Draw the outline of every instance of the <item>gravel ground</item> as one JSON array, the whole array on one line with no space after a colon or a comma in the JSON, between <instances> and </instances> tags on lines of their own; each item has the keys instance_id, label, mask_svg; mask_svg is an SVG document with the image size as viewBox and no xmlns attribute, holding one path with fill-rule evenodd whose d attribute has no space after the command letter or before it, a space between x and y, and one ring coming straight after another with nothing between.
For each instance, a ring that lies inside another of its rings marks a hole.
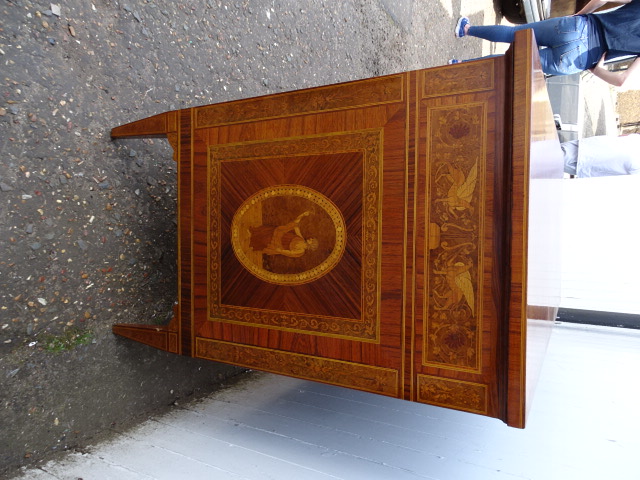
<instances>
[{"instance_id":1,"label":"gravel ground","mask_svg":"<svg viewBox=\"0 0 640 480\"><path fill-rule=\"evenodd\" d=\"M474 58L482 53L480 40L455 41L451 29L464 1L288 0L173 0L71 0L54 3L26 0L0 0L0 234L0 475L10 473L18 466L36 463L56 452L84 448L110 431L140 421L148 414L209 393L242 372L238 369L176 356L113 337L110 330L112 323L167 323L176 297L176 170L169 145L163 140L110 140L109 131L114 126L170 110L444 64L449 57ZM475 23L492 22L496 15L492 0L473 3Z\"/></svg>"}]
</instances>

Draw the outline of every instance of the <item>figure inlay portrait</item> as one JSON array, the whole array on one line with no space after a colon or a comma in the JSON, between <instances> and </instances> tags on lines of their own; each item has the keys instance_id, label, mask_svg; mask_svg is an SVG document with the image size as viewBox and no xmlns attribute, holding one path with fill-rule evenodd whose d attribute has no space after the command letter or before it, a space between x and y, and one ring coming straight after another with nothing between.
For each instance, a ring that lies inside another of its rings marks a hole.
<instances>
[{"instance_id":1,"label":"figure inlay portrait","mask_svg":"<svg viewBox=\"0 0 640 480\"><path fill-rule=\"evenodd\" d=\"M346 230L344 220L336 206L324 195L306 187L295 185L281 185L261 190L250 197L239 207L234 216L231 227L232 246L237 259L251 273L262 280L271 283L293 285L311 282L327 274L339 261L345 248Z\"/></svg>"}]
</instances>

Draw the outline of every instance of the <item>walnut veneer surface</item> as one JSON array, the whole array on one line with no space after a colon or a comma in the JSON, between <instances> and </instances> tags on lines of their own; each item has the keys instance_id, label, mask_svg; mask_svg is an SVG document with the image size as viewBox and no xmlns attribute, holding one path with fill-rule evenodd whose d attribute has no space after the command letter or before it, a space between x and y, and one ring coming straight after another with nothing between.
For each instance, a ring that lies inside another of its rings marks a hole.
<instances>
[{"instance_id":1,"label":"walnut veneer surface","mask_svg":"<svg viewBox=\"0 0 640 480\"><path fill-rule=\"evenodd\" d=\"M559 300L559 222L555 202L560 201L561 154L533 36L523 30L506 56L257 98L167 112L112 129L112 137L164 136L170 140L178 167L178 240L179 290L174 319L167 327L115 324L115 333L168 351L496 417L515 427L524 427L527 407Z\"/></svg>"}]
</instances>

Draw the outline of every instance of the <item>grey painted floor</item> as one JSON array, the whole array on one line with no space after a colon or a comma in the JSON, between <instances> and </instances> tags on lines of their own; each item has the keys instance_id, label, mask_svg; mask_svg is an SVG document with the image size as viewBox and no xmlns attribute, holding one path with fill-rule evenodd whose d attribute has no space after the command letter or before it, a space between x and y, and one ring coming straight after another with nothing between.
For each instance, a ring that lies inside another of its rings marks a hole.
<instances>
[{"instance_id":1,"label":"grey painted floor","mask_svg":"<svg viewBox=\"0 0 640 480\"><path fill-rule=\"evenodd\" d=\"M561 324L554 330L526 430L511 429L497 420L269 374L255 374L249 380L198 403L178 408L171 414L153 419L110 442L92 447L87 454L70 454L64 459L27 472L21 478L42 480L65 479L101 480L154 479L346 479L454 479L540 479L584 479L640 480L640 410L637 403L640 396L640 331Z\"/></svg>"}]
</instances>

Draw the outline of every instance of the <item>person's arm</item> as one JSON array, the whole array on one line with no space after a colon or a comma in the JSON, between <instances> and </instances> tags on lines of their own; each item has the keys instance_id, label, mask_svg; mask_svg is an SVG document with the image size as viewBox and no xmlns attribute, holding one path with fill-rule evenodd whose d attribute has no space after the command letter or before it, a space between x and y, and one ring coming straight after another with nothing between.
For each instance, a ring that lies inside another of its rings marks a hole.
<instances>
[{"instance_id":1,"label":"person's arm","mask_svg":"<svg viewBox=\"0 0 640 480\"><path fill-rule=\"evenodd\" d=\"M604 64L606 53L604 53L596 66L589 70L594 75L608 83L617 87L621 87L627 84L632 83L640 78L640 58L636 58L632 64L625 70L618 72L612 72L607 69Z\"/></svg>"},{"instance_id":2,"label":"person's arm","mask_svg":"<svg viewBox=\"0 0 640 480\"><path fill-rule=\"evenodd\" d=\"M605 0L590 0L582 9L574 15L583 15L592 13L598 9L602 7L608 3L612 3L623 4L629 3L633 0L615 0L615 2L609 2Z\"/></svg>"},{"instance_id":3,"label":"person's arm","mask_svg":"<svg viewBox=\"0 0 640 480\"><path fill-rule=\"evenodd\" d=\"M305 211L296 218L293 223L294 225L294 233L300 237L303 237L299 228L299 224L302 219L303 218L310 215L311 211Z\"/></svg>"}]
</instances>

